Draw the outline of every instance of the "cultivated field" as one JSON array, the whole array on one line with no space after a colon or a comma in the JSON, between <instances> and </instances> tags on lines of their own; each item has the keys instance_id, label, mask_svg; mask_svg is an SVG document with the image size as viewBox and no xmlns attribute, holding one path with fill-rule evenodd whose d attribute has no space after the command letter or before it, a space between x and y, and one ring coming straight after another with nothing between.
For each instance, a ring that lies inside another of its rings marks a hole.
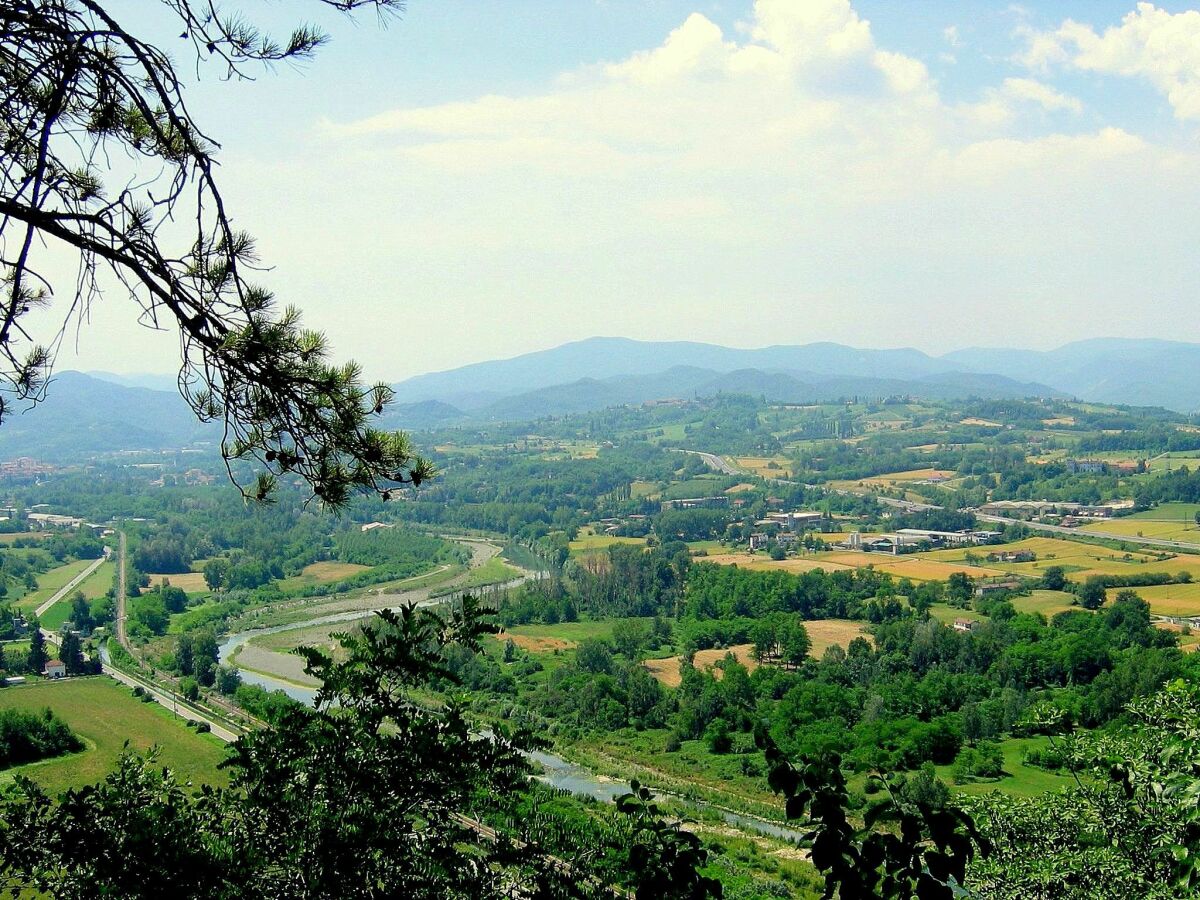
<instances>
[{"instance_id":1,"label":"cultivated field","mask_svg":"<svg viewBox=\"0 0 1200 900\"><path fill-rule=\"evenodd\" d=\"M1072 580L1080 580L1092 574L1133 574L1153 572L1177 573L1185 570L1200 578L1200 556L1167 554L1169 558L1159 559L1157 554L1131 550L1127 552L1082 542L1046 537L1035 537L1012 543L974 548L970 551L955 549L919 554L922 558L946 562L963 560L967 551L982 558L989 553L1028 550L1037 555L1036 561L1020 563L987 562L982 565L1001 569L1008 573L1039 578L1046 568L1057 566L1063 568Z\"/></svg>"},{"instance_id":2,"label":"cultivated field","mask_svg":"<svg viewBox=\"0 0 1200 900\"><path fill-rule=\"evenodd\" d=\"M766 458L762 457L735 457L731 459L735 465L756 475L767 478L791 478L791 461L783 457Z\"/></svg>"},{"instance_id":3,"label":"cultivated field","mask_svg":"<svg viewBox=\"0 0 1200 900\"><path fill-rule=\"evenodd\" d=\"M804 625L811 642L810 657L820 658L829 647L836 644L845 648L855 637L864 636L871 641L871 636L864 634L865 623L847 620L831 619L806 621ZM699 651L694 655L693 664L698 670L711 669L730 652L751 672L760 665L752 656L752 644L742 644L726 648L710 649ZM660 659L648 659L643 664L652 676L668 687L677 687L681 683L680 668L681 656L674 656Z\"/></svg>"},{"instance_id":4,"label":"cultivated field","mask_svg":"<svg viewBox=\"0 0 1200 900\"><path fill-rule=\"evenodd\" d=\"M160 748L159 763L172 769L181 779L195 783L220 784L227 779L216 767L225 756L225 744L210 735L197 734L157 703L142 703L132 696L131 691L104 676L37 683L0 690L0 707L36 711L49 707L84 740L88 748L77 754L13 768L0 773L0 785L17 773L28 776L52 794L100 781L111 771L127 740L134 751L144 754L152 745Z\"/></svg>"},{"instance_id":5,"label":"cultivated field","mask_svg":"<svg viewBox=\"0 0 1200 900\"><path fill-rule=\"evenodd\" d=\"M590 551L605 549L615 544L632 544L642 546L646 543L645 538L637 537L624 537L611 535L597 534L590 528L582 528L578 533L576 540L570 542L569 547L571 554L577 554Z\"/></svg>"},{"instance_id":6,"label":"cultivated field","mask_svg":"<svg viewBox=\"0 0 1200 900\"><path fill-rule=\"evenodd\" d=\"M1195 543L1200 543L1200 528L1192 520L1182 521L1155 520L1128 517L1107 520L1082 526L1081 531L1091 531L1122 535Z\"/></svg>"},{"instance_id":7,"label":"cultivated field","mask_svg":"<svg viewBox=\"0 0 1200 900\"><path fill-rule=\"evenodd\" d=\"M764 554L751 555L747 551L711 555L705 560L723 565L737 565L745 569L759 571L783 571L795 574L820 569L830 571L870 567L898 578L905 577L915 581L944 580L955 572L964 572L974 578L989 578L1004 575L1002 570L964 564L958 564L931 559L926 555L901 555L897 556L847 551L832 551L774 561Z\"/></svg>"},{"instance_id":8,"label":"cultivated field","mask_svg":"<svg viewBox=\"0 0 1200 900\"><path fill-rule=\"evenodd\" d=\"M1200 583L1189 583L1132 588L1137 594L1149 604L1152 613L1168 616L1191 616L1200 615ZM1118 591L1114 589L1108 591L1108 599L1114 598Z\"/></svg>"},{"instance_id":9,"label":"cultivated field","mask_svg":"<svg viewBox=\"0 0 1200 900\"><path fill-rule=\"evenodd\" d=\"M151 586L156 586L168 581L171 586L179 588L188 593L196 593L207 592L209 589L202 573L198 572L186 572L188 573L164 574L152 574L148 576Z\"/></svg>"},{"instance_id":10,"label":"cultivated field","mask_svg":"<svg viewBox=\"0 0 1200 900\"><path fill-rule=\"evenodd\" d=\"M31 611L48 599L94 562L94 560L77 560L52 569L37 577L38 588L24 596L14 604L19 609L23 611Z\"/></svg>"}]
</instances>

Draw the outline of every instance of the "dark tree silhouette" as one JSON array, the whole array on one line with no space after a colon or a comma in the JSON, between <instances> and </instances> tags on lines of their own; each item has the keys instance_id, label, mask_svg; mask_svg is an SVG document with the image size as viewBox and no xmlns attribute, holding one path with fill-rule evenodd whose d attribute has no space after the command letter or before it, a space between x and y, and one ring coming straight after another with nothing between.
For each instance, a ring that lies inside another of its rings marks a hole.
<instances>
[{"instance_id":1,"label":"dark tree silhouette","mask_svg":"<svg viewBox=\"0 0 1200 900\"><path fill-rule=\"evenodd\" d=\"M370 427L393 393L387 385L363 386L357 365L331 363L323 334L304 328L295 307L278 308L275 297L253 280L259 265L252 236L236 229L216 179L217 145L190 113L182 70L163 49L137 36L99 0L10 0L0 5L0 380L0 422L15 405L43 398L58 347L71 325L84 323L107 271L139 306L141 320L150 327L178 326L181 342L180 391L201 420L224 422L223 450L227 461L254 459L253 477L230 465L230 476L249 497L267 499L279 474L301 475L324 504L341 507L356 491L386 492L397 484L418 483L432 473L429 464L415 455L406 436ZM314 27L302 26L281 42L258 30L237 11L222 12L212 0L159 0L179 21L183 43L194 53L195 65L230 79L248 77L257 67L307 58L326 40ZM401 10L400 0L314 0L349 14L366 6L386 15ZM66 248L78 263L77 275L64 287L52 273L49 256ZM62 312L55 334L40 334L30 313L51 305Z\"/></svg>"}]
</instances>

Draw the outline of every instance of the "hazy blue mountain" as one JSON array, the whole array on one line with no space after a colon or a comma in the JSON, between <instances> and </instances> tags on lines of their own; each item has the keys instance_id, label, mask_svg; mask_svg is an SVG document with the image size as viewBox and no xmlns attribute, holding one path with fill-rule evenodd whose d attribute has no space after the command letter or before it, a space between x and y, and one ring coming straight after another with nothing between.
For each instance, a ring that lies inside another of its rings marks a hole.
<instances>
[{"instance_id":1,"label":"hazy blue mountain","mask_svg":"<svg viewBox=\"0 0 1200 900\"><path fill-rule=\"evenodd\" d=\"M956 366L912 349L862 350L831 343L740 349L693 342L645 342L622 338L597 337L507 359L478 363L456 369L413 377L397 385L398 395L408 401L438 399L466 409L472 406L458 398L484 390L514 395L582 380L657 374L681 366L724 373L746 369L815 371L831 376L877 377L910 379L954 370Z\"/></svg>"},{"instance_id":2,"label":"hazy blue mountain","mask_svg":"<svg viewBox=\"0 0 1200 900\"><path fill-rule=\"evenodd\" d=\"M450 404L435 400L428 400L410 404L395 403L386 408L381 425L390 429L413 430L433 428L465 421L468 417L464 411Z\"/></svg>"},{"instance_id":3,"label":"hazy blue mountain","mask_svg":"<svg viewBox=\"0 0 1200 900\"><path fill-rule=\"evenodd\" d=\"M934 399L969 397L1002 398L1057 395L1053 390L1041 384L1021 383L1008 378L970 373L941 373L912 380L846 376L830 378L812 373L742 369L727 373L680 365L663 372L603 379L587 378L507 397L471 414L475 419L516 420L589 411L617 405L633 405L655 400L709 397L722 393L761 396L770 401L801 403L855 396L878 397L905 395Z\"/></svg>"},{"instance_id":4,"label":"hazy blue mountain","mask_svg":"<svg viewBox=\"0 0 1200 900\"><path fill-rule=\"evenodd\" d=\"M959 368L1000 374L1017 379L1035 378L1069 394L1087 400L1148 406L1160 406L1188 413L1200 410L1200 345L1153 339L1110 339L1081 340L1049 351L983 348L970 348L946 354L941 358Z\"/></svg>"},{"instance_id":5,"label":"hazy blue mountain","mask_svg":"<svg viewBox=\"0 0 1200 900\"><path fill-rule=\"evenodd\" d=\"M77 372L66 371L55 375L48 389L46 399L31 408L16 403L0 428L0 456L7 458L30 456L50 460L74 458L92 453L139 449L165 449L182 447L194 440L219 435L214 426L201 426L177 392L122 386Z\"/></svg>"},{"instance_id":6,"label":"hazy blue mountain","mask_svg":"<svg viewBox=\"0 0 1200 900\"><path fill-rule=\"evenodd\" d=\"M102 371L89 371L84 374L90 377L111 383L127 387L136 387L159 391L177 391L177 374L145 373L124 374Z\"/></svg>"}]
</instances>

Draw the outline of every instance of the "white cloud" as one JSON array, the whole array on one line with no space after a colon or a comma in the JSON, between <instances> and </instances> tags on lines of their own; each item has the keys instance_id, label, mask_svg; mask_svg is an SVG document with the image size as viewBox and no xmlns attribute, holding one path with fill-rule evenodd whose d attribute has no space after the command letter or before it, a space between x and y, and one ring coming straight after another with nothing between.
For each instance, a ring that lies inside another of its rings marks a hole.
<instances>
[{"instance_id":1,"label":"white cloud","mask_svg":"<svg viewBox=\"0 0 1200 900\"><path fill-rule=\"evenodd\" d=\"M1044 70L1055 65L1065 65L1081 70L1145 79L1164 95L1179 119L1200 120L1200 11L1193 10L1172 14L1148 2L1139 2L1134 10L1126 15L1119 26L1112 26L1099 33L1090 25L1068 19L1053 32L1041 32L1026 28L1021 33L1027 43L1018 60L1029 67Z\"/></svg>"},{"instance_id":2,"label":"white cloud","mask_svg":"<svg viewBox=\"0 0 1200 900\"><path fill-rule=\"evenodd\" d=\"M943 29L943 37L947 44L953 48L958 48L962 46L962 43L959 30L956 25L950 25Z\"/></svg>"},{"instance_id":3,"label":"white cloud","mask_svg":"<svg viewBox=\"0 0 1200 900\"><path fill-rule=\"evenodd\" d=\"M726 31L699 12L687 17L657 45L604 64L583 65L522 96L485 95L459 102L393 109L352 122L324 124L317 145L323 159L343 159L314 197L311 216L298 212L288 241L299 260L329 258L308 221L330 220L341 203L352 245L316 284L380 282L387 298L394 283L416 290L449 318L428 323L428 343L468 344L476 357L512 351L513 315L520 309L522 349L595 333L688 337L748 344L821 338L863 343L1036 342L1079 335L1070 311L1057 314L1055 305L1086 298L1099 321L1121 321L1130 299L1152 294L1164 304L1193 302L1192 249L1162 236L1195 234L1200 203L1200 162L1183 151L1168 152L1118 124L1080 132L1081 102L1042 79L1015 76L979 90L975 103L948 102L921 60L881 44L870 24L844 0L760 0L740 26ZM333 317L323 324L346 346L379 338L368 317ZM1066 46L1056 37L1041 42L1043 59ZM287 190L267 176L256 190ZM1031 310L1028 324L1012 310Z\"/></svg>"},{"instance_id":4,"label":"white cloud","mask_svg":"<svg viewBox=\"0 0 1200 900\"><path fill-rule=\"evenodd\" d=\"M1033 103L1048 111L1066 110L1077 114L1082 112L1083 104L1078 98L1064 94L1045 84L1034 79L1009 77L1004 80L1001 90L1005 95L1014 99Z\"/></svg>"}]
</instances>

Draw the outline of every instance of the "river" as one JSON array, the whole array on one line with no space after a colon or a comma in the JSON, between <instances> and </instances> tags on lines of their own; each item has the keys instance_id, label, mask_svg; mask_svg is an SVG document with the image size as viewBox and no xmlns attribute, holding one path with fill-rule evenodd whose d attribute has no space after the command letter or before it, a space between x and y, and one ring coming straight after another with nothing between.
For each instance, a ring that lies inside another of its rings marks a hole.
<instances>
[{"instance_id":1,"label":"river","mask_svg":"<svg viewBox=\"0 0 1200 900\"><path fill-rule=\"evenodd\" d=\"M301 622L240 632L225 637L218 649L220 663L238 668L243 682L260 686L267 690L278 690L301 703L311 706L315 703L316 689L237 666L235 655L238 649L255 637L323 625L361 620L371 615L371 611L355 610L317 617ZM604 777L552 753L535 750L528 755L543 770L538 779L553 787L605 802L612 802L630 789L628 783ZM732 811L701 801L670 795L702 812L717 814L729 825L798 844L802 839L801 833L764 819ZM426 598L414 599L418 606L429 606L444 602L445 598Z\"/></svg>"}]
</instances>

